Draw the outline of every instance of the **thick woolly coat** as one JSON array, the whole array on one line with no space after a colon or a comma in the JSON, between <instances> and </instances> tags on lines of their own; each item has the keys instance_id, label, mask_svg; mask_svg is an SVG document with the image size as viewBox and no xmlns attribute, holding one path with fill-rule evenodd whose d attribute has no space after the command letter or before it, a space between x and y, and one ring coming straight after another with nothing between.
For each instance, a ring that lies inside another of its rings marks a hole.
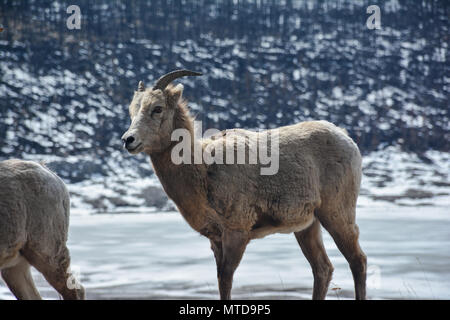
<instances>
[{"instance_id":1,"label":"thick woolly coat","mask_svg":"<svg viewBox=\"0 0 450 320\"><path fill-rule=\"evenodd\" d=\"M261 175L261 164L185 164L175 165L171 159L171 150L173 144L162 151L149 153L155 170L167 194L175 203L191 227L211 239L220 239L223 228L243 231L251 239L278 232L286 233L299 231L308 227L314 221L314 215L326 214L332 218L335 215L348 215L348 221L354 221L355 208L361 180L361 156L357 146L344 130L326 121L308 121L276 129L279 135L279 171L274 175ZM172 100L174 86L169 86L166 91L168 109L174 109L173 129L184 128L192 132L193 120L189 115L185 102ZM227 130L214 139L206 139L191 142L200 144L203 149L207 148L212 149L219 144L225 144L227 139L256 139L259 133L239 129Z\"/></svg>"}]
</instances>

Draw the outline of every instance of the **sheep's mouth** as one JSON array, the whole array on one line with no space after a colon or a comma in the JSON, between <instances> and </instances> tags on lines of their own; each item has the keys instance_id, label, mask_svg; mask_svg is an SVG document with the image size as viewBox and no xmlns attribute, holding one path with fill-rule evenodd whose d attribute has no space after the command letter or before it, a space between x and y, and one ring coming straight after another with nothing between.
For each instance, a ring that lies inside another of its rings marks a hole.
<instances>
[{"instance_id":1,"label":"sheep's mouth","mask_svg":"<svg viewBox=\"0 0 450 320\"><path fill-rule=\"evenodd\" d=\"M139 149L142 145L142 143L139 144L134 148L131 149L127 148L128 152L131 153L132 153Z\"/></svg>"}]
</instances>

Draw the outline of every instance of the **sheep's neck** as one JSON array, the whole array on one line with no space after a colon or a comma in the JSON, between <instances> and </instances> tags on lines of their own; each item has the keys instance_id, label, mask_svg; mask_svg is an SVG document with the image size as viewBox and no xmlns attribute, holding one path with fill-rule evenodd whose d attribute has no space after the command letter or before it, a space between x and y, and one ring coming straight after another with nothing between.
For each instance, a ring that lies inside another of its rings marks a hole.
<instances>
[{"instance_id":1,"label":"sheep's neck","mask_svg":"<svg viewBox=\"0 0 450 320\"><path fill-rule=\"evenodd\" d=\"M171 156L173 145L162 152L150 155L154 169L167 195L174 201L182 215L191 226L193 228L198 231L204 228L206 222L204 217L205 213L205 184L206 170L204 164L194 164L192 152L192 161L189 163L183 163L179 165L175 165L172 160ZM200 141L192 141L192 150L195 143L200 144Z\"/></svg>"}]
</instances>

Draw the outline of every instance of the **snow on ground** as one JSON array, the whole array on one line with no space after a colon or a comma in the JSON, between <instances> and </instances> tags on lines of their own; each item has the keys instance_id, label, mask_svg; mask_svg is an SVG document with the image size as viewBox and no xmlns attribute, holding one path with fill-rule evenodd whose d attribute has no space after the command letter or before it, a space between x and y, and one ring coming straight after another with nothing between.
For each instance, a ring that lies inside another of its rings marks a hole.
<instances>
[{"instance_id":1,"label":"snow on ground","mask_svg":"<svg viewBox=\"0 0 450 320\"><path fill-rule=\"evenodd\" d=\"M72 267L85 287L88 299L218 299L215 261L208 240L194 232L177 212L155 214L123 214L77 215L72 216L68 243L72 259ZM390 204L386 206L358 208L357 220L360 230L360 243L368 258L367 294L369 299L450 299L450 275L449 270L450 256L447 249L450 244L450 217L445 207L407 207ZM313 277L309 266L292 234L274 234L251 242L235 275L232 294L235 299L311 299ZM327 299L353 299L353 281L349 266L328 233L324 231L323 235L326 250L335 269L328 293ZM49 299L58 299L56 293L33 268L33 276L43 297ZM0 299L13 299L11 293L0 280Z\"/></svg>"}]
</instances>

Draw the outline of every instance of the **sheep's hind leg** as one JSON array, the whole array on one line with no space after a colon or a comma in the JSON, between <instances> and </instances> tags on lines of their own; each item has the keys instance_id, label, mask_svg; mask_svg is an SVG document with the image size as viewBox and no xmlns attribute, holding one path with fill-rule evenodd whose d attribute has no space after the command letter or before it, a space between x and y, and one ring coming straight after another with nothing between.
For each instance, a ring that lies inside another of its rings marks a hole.
<instances>
[{"instance_id":1,"label":"sheep's hind leg","mask_svg":"<svg viewBox=\"0 0 450 320\"><path fill-rule=\"evenodd\" d=\"M331 281L333 271L333 267L326 253L323 243L319 221L315 220L311 226L304 230L294 233L303 253L309 262L311 266L314 278L314 285L312 298L315 300L321 300L325 299L330 281Z\"/></svg>"},{"instance_id":2,"label":"sheep's hind leg","mask_svg":"<svg viewBox=\"0 0 450 320\"><path fill-rule=\"evenodd\" d=\"M225 230L222 235L222 257L220 260L216 259L221 264L218 268L218 280L220 296L221 300L231 300L231 291L234 272L237 268L241 260L246 247L249 241L248 235L244 232Z\"/></svg>"},{"instance_id":3,"label":"sheep's hind leg","mask_svg":"<svg viewBox=\"0 0 450 320\"><path fill-rule=\"evenodd\" d=\"M18 263L11 267L7 268L1 270L2 277L11 291L17 299L24 300L40 300L41 297L35 286L30 270L30 264L21 256Z\"/></svg>"},{"instance_id":4,"label":"sheep's hind leg","mask_svg":"<svg viewBox=\"0 0 450 320\"><path fill-rule=\"evenodd\" d=\"M70 263L70 257L68 249L65 246L56 257L51 257L45 256L31 252L26 252L25 255L36 269L42 273L51 286L60 294L61 294L64 300L79 300L85 298L84 288L78 283L71 279L72 275L68 271Z\"/></svg>"},{"instance_id":5,"label":"sheep's hind leg","mask_svg":"<svg viewBox=\"0 0 450 320\"><path fill-rule=\"evenodd\" d=\"M350 215L339 215L341 214L327 215L322 214L318 217L321 223L330 234L334 240L337 246L348 262L354 279L355 291L355 298L358 300L364 300L366 297L366 277L367 259L358 242L359 233L359 229L354 220L354 211L349 211Z\"/></svg>"}]
</instances>

